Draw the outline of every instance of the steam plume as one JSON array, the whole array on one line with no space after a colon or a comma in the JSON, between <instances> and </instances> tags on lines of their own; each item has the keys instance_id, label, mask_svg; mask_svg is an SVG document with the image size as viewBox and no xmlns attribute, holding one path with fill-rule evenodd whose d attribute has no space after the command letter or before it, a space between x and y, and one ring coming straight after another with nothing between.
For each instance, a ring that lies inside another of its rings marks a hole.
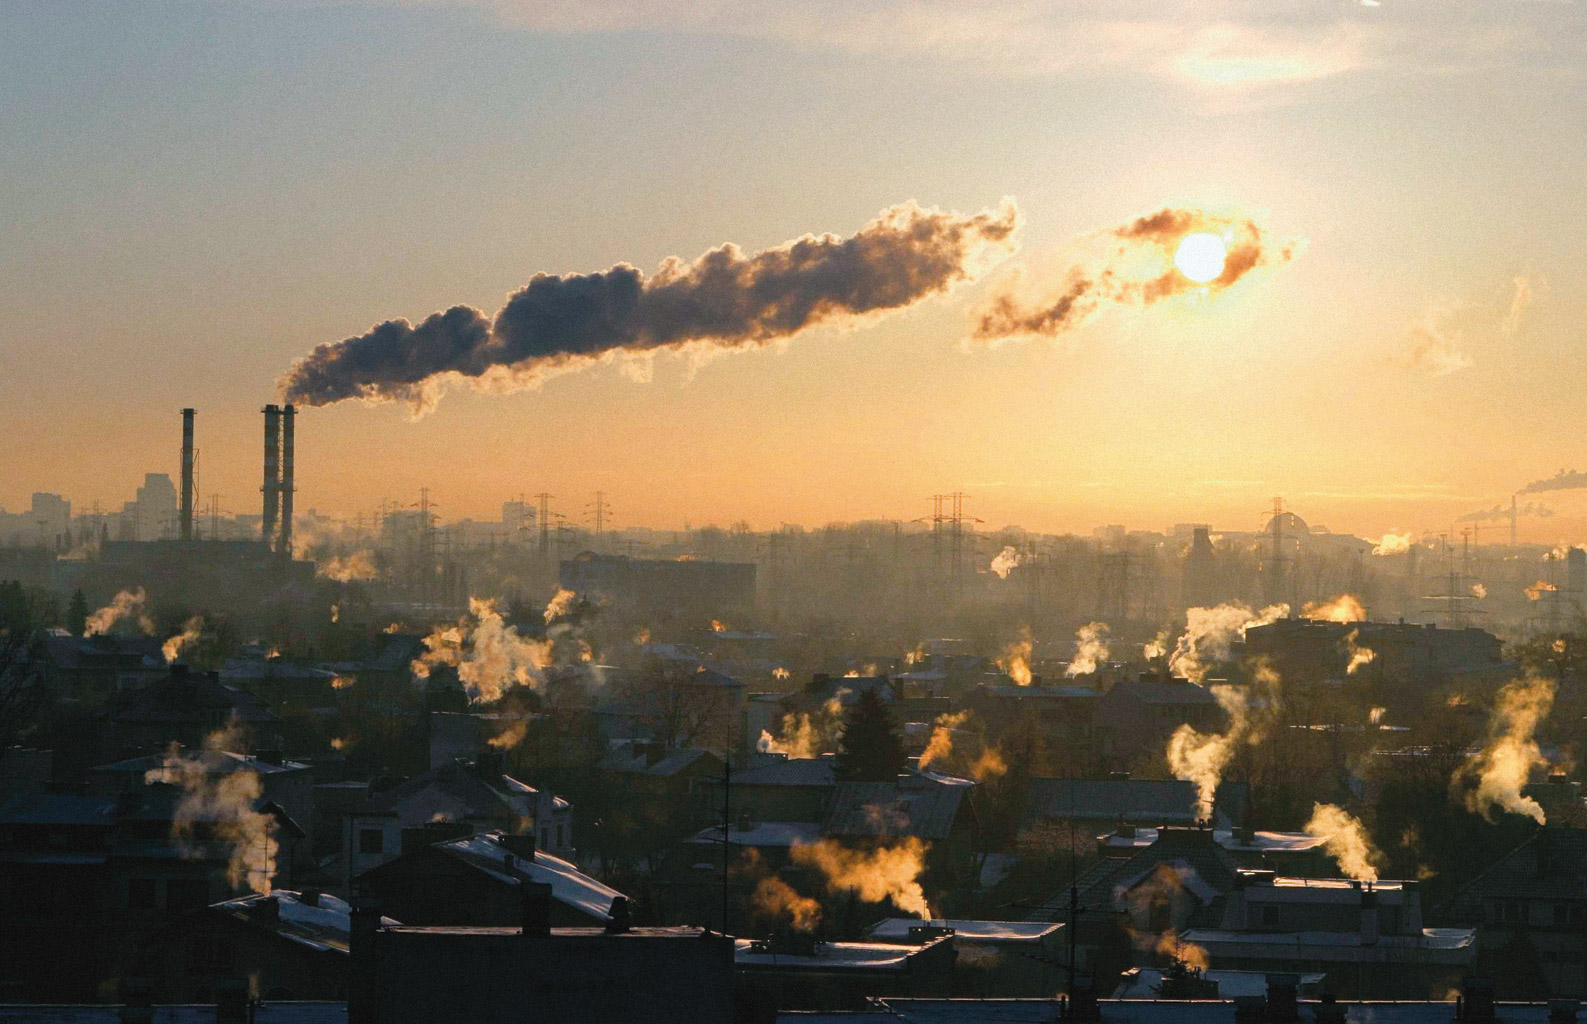
<instances>
[{"instance_id":1,"label":"steam plume","mask_svg":"<svg viewBox=\"0 0 1587 1024\"><path fill-rule=\"evenodd\" d=\"M794 863L818 869L825 877L829 888L853 891L863 902L878 903L889 900L901 910L927 920L930 914L919 879L923 871L927 845L912 836L896 846L879 848L869 851L852 850L827 839L811 845L796 843L790 848L790 860Z\"/></svg>"},{"instance_id":2,"label":"steam plume","mask_svg":"<svg viewBox=\"0 0 1587 1024\"><path fill-rule=\"evenodd\" d=\"M1383 855L1372 842L1360 820L1336 805L1315 802L1313 812L1303 831L1325 839L1325 848L1337 861L1341 872L1350 878L1360 881L1377 881L1379 865L1384 863Z\"/></svg>"},{"instance_id":3,"label":"steam plume","mask_svg":"<svg viewBox=\"0 0 1587 1024\"><path fill-rule=\"evenodd\" d=\"M438 628L423 640L427 650L411 663L411 669L420 679L427 678L434 667L442 665L455 667L472 703L486 703L498 700L513 686L540 687L543 682L543 671L551 662L551 643L523 638L514 627L507 625L491 600L469 598L470 612L456 626Z\"/></svg>"},{"instance_id":4,"label":"steam plume","mask_svg":"<svg viewBox=\"0 0 1587 1024\"><path fill-rule=\"evenodd\" d=\"M1459 516L1455 522L1483 522L1508 520L1511 514L1511 506L1507 504L1496 504L1490 508L1475 511ZM1530 502L1522 504L1517 504L1514 510L1517 517L1551 518L1555 513L1553 509L1536 502Z\"/></svg>"},{"instance_id":5,"label":"steam plume","mask_svg":"<svg viewBox=\"0 0 1587 1024\"><path fill-rule=\"evenodd\" d=\"M1288 604L1271 605L1258 613L1243 603L1233 602L1211 607L1196 607L1188 609L1186 631L1179 637L1169 662L1171 672L1199 684L1214 665L1228 659L1232 642L1243 637L1247 628L1270 623L1288 615Z\"/></svg>"},{"instance_id":6,"label":"steam plume","mask_svg":"<svg viewBox=\"0 0 1587 1024\"><path fill-rule=\"evenodd\" d=\"M1255 745L1264 738L1266 725L1277 697L1279 677L1269 666L1259 665L1254 675L1253 686L1262 690L1260 707L1253 703L1251 694L1246 688L1228 685L1214 686L1211 691L1229 718L1229 727L1222 734L1204 734L1188 724L1181 724L1170 737L1166 753L1169 768L1176 778L1195 783L1198 795L1198 815L1205 820L1211 819L1216 791L1227 766L1243 744Z\"/></svg>"},{"instance_id":7,"label":"steam plume","mask_svg":"<svg viewBox=\"0 0 1587 1024\"><path fill-rule=\"evenodd\" d=\"M405 401L418 413L431 408L448 382L466 381L489 390L511 390L532 386L550 373L583 367L603 358L682 350L691 343L716 352L762 347L819 325L842 324L908 306L977 276L995 259L1011 251L1021 215L1011 198L997 208L966 215L906 203L886 209L851 238L810 235L749 255L729 243L688 262L670 257L651 278L627 264L583 275L538 274L489 321L482 312L462 305L432 315L415 326L404 320L386 321L360 336L318 346L280 379L285 400L317 406L350 398Z\"/></svg>"},{"instance_id":8,"label":"steam plume","mask_svg":"<svg viewBox=\"0 0 1587 1024\"><path fill-rule=\"evenodd\" d=\"M1473 596L1479 600L1487 597L1487 588L1483 583L1478 582L1471 584L1470 591Z\"/></svg>"},{"instance_id":9,"label":"steam plume","mask_svg":"<svg viewBox=\"0 0 1587 1024\"><path fill-rule=\"evenodd\" d=\"M1101 622L1092 622L1079 628L1077 632L1077 653L1065 670L1065 676L1071 678L1086 675L1094 674L1109 656L1109 646L1108 642L1109 626Z\"/></svg>"},{"instance_id":10,"label":"steam plume","mask_svg":"<svg viewBox=\"0 0 1587 1024\"><path fill-rule=\"evenodd\" d=\"M953 749L953 731L963 726L970 716L970 712L966 710L954 713L944 713L936 718L934 728L927 746L919 758L918 767L924 769L930 764L951 756Z\"/></svg>"},{"instance_id":11,"label":"steam plume","mask_svg":"<svg viewBox=\"0 0 1587 1024\"><path fill-rule=\"evenodd\" d=\"M976 314L973 341L988 345L1018 337L1056 337L1080 326L1109 306L1144 308L1182 293L1221 293L1258 268L1280 266L1298 254L1298 242L1274 243L1261 226L1248 216L1219 214L1197 209L1167 208L1101 233L1109 248L1098 266L1071 268L1063 284L1040 299L1020 295L1020 281L1012 280L994 292ZM1193 233L1211 233L1221 236L1227 249L1222 272L1210 282L1197 284L1174 267L1174 254L1183 237Z\"/></svg>"},{"instance_id":12,"label":"steam plume","mask_svg":"<svg viewBox=\"0 0 1587 1024\"><path fill-rule=\"evenodd\" d=\"M1376 654L1374 650L1358 644L1359 629L1351 631L1346 637L1346 647L1349 657L1346 671L1347 675L1353 675L1363 667L1375 660Z\"/></svg>"},{"instance_id":13,"label":"steam plume","mask_svg":"<svg viewBox=\"0 0 1587 1024\"><path fill-rule=\"evenodd\" d=\"M1532 768L1545 763L1534 736L1538 726L1551 710L1555 692L1555 682L1541 677L1529 677L1512 681L1498 691L1489 723L1489 737L1483 748L1469 759L1454 775L1451 788L1461 791L1467 782L1475 779L1476 787L1465 790L1465 802L1468 809L1492 820L1494 809L1526 815L1541 824L1547 823L1545 813L1536 801L1521 794Z\"/></svg>"},{"instance_id":14,"label":"steam plume","mask_svg":"<svg viewBox=\"0 0 1587 1024\"><path fill-rule=\"evenodd\" d=\"M1364 622L1367 617L1365 609L1358 599L1349 594L1343 594L1322 604L1308 603L1302 607L1300 618L1327 621L1337 623Z\"/></svg>"},{"instance_id":15,"label":"steam plume","mask_svg":"<svg viewBox=\"0 0 1587 1024\"><path fill-rule=\"evenodd\" d=\"M543 615L544 620L548 625L571 612L576 600L576 592L565 589L558 589L544 610Z\"/></svg>"},{"instance_id":16,"label":"steam plume","mask_svg":"<svg viewBox=\"0 0 1587 1024\"><path fill-rule=\"evenodd\" d=\"M843 687L815 713L791 713L783 716L779 737L763 729L756 746L760 752L782 754L791 759L816 759L826 752L836 749L843 727L841 696L851 691Z\"/></svg>"},{"instance_id":17,"label":"steam plume","mask_svg":"<svg viewBox=\"0 0 1587 1024\"><path fill-rule=\"evenodd\" d=\"M752 897L756 909L770 916L786 918L794 931L813 932L821 921L822 913L819 903L814 899L803 896L776 876L768 876L761 879L757 884Z\"/></svg>"},{"instance_id":18,"label":"steam plume","mask_svg":"<svg viewBox=\"0 0 1587 1024\"><path fill-rule=\"evenodd\" d=\"M380 574L374 559L374 553L369 550L358 550L346 556L335 556L325 562L319 563L316 569L317 575L341 582L377 580Z\"/></svg>"},{"instance_id":19,"label":"steam plume","mask_svg":"<svg viewBox=\"0 0 1587 1024\"><path fill-rule=\"evenodd\" d=\"M1409 550L1415 541L1411 532L1399 533L1387 532L1383 536L1371 552L1374 556L1385 556L1403 553Z\"/></svg>"},{"instance_id":20,"label":"steam plume","mask_svg":"<svg viewBox=\"0 0 1587 1024\"><path fill-rule=\"evenodd\" d=\"M980 782L987 782L1008 773L1008 766L999 749L995 747L985 747L969 771L973 780Z\"/></svg>"},{"instance_id":21,"label":"steam plume","mask_svg":"<svg viewBox=\"0 0 1587 1024\"><path fill-rule=\"evenodd\" d=\"M1534 602L1540 600L1543 594L1557 591L1558 587L1554 584L1544 580L1538 580L1529 587L1523 588L1528 599Z\"/></svg>"},{"instance_id":22,"label":"steam plume","mask_svg":"<svg viewBox=\"0 0 1587 1024\"><path fill-rule=\"evenodd\" d=\"M166 751L162 766L146 773L146 782L176 784L183 792L172 821L172 838L178 841L185 853L196 856L202 855L194 843L195 825L206 824L214 836L231 846L227 878L234 889L246 885L258 894L271 892L278 846L275 836L277 825L275 818L254 808L262 793L259 775L253 771L211 772L215 754L236 745L236 722L205 737L203 756L185 757L175 743Z\"/></svg>"},{"instance_id":23,"label":"steam plume","mask_svg":"<svg viewBox=\"0 0 1587 1024\"><path fill-rule=\"evenodd\" d=\"M1012 546L1006 546L992 559L989 569L1001 579L1007 579L1010 573L1022 563L1023 559L1020 553Z\"/></svg>"},{"instance_id":24,"label":"steam plume","mask_svg":"<svg viewBox=\"0 0 1587 1024\"><path fill-rule=\"evenodd\" d=\"M202 616L195 615L186 620L180 633L169 638L162 644L162 654L165 660L169 663L176 661L184 648L198 641L202 634L204 623Z\"/></svg>"},{"instance_id":25,"label":"steam plume","mask_svg":"<svg viewBox=\"0 0 1587 1024\"><path fill-rule=\"evenodd\" d=\"M117 593L110 604L96 611L87 618L85 635L91 636L108 633L116 626L124 621L134 623L137 629L146 635L153 634L155 630L154 624L146 611L146 594L142 587L132 590L123 590Z\"/></svg>"},{"instance_id":26,"label":"steam plume","mask_svg":"<svg viewBox=\"0 0 1587 1024\"><path fill-rule=\"evenodd\" d=\"M1033 650L1033 642L1027 626L1022 628L1022 634L1019 639L1010 643L996 659L996 663L1017 686L1030 686L1035 679L1030 668L1030 660Z\"/></svg>"}]
</instances>

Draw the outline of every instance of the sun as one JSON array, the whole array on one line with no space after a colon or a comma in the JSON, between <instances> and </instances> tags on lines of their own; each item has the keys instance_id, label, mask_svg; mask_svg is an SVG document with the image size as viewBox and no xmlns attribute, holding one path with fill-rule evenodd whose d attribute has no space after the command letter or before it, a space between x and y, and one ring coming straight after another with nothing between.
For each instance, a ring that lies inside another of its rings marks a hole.
<instances>
[{"instance_id":1,"label":"sun","mask_svg":"<svg viewBox=\"0 0 1587 1024\"><path fill-rule=\"evenodd\" d=\"M1227 253L1225 243L1219 235L1207 232L1198 232L1186 235L1181 241L1174 255L1174 265L1186 278L1197 283L1207 283L1219 277L1223 272Z\"/></svg>"}]
</instances>

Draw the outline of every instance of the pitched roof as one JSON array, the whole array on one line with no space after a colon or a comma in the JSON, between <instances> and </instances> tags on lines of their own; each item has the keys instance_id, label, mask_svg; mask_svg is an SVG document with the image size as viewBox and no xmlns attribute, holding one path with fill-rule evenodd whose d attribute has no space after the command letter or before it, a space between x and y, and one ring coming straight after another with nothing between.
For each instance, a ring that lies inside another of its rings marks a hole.
<instances>
[{"instance_id":1,"label":"pitched roof","mask_svg":"<svg viewBox=\"0 0 1587 1024\"><path fill-rule=\"evenodd\" d=\"M817 758L785 758L732 774L732 785L761 786L828 787L835 784L834 760L830 755Z\"/></svg>"},{"instance_id":2,"label":"pitched roof","mask_svg":"<svg viewBox=\"0 0 1587 1024\"><path fill-rule=\"evenodd\" d=\"M1489 899L1555 899L1577 901L1587 898L1587 829L1546 826L1535 831L1521 844L1463 887L1442 909L1458 921L1481 921L1483 914L1483 901Z\"/></svg>"},{"instance_id":3,"label":"pitched roof","mask_svg":"<svg viewBox=\"0 0 1587 1024\"><path fill-rule=\"evenodd\" d=\"M520 883L527 881L552 885L552 899L599 919L608 918L614 898L623 894L584 874L573 863L540 850L535 850L532 859L525 859L503 845L504 832L497 830L438 844L436 848L479 870L484 871L500 880Z\"/></svg>"},{"instance_id":4,"label":"pitched roof","mask_svg":"<svg viewBox=\"0 0 1587 1024\"><path fill-rule=\"evenodd\" d=\"M347 953L352 908L344 900L327 893L318 894L313 905L304 901L302 893L289 890L274 890L267 895L255 894L210 905L210 910L242 923L272 932L290 941L313 949ZM381 917L382 924L393 925L400 923L388 917Z\"/></svg>"},{"instance_id":5,"label":"pitched roof","mask_svg":"<svg viewBox=\"0 0 1587 1024\"><path fill-rule=\"evenodd\" d=\"M1108 908L1123 910L1119 902L1127 891L1161 868L1172 872L1203 905L1191 918L1191 924L1216 927L1220 922L1222 897L1234 888L1238 867L1232 855L1215 841L1210 831L1201 829L1166 829L1156 843L1128 858L1102 858L1077 879L1080 906L1097 910ZM1068 889L1064 887L1027 916L1031 920L1060 920L1067 912L1069 898Z\"/></svg>"},{"instance_id":6,"label":"pitched roof","mask_svg":"<svg viewBox=\"0 0 1587 1024\"><path fill-rule=\"evenodd\" d=\"M643 745L625 744L613 749L597 763L597 769L622 773L666 777L674 775L703 758L714 757L709 751L698 748L686 748L666 751L661 758L653 762L649 758Z\"/></svg>"},{"instance_id":7,"label":"pitched roof","mask_svg":"<svg viewBox=\"0 0 1587 1024\"><path fill-rule=\"evenodd\" d=\"M1128 822L1154 826L1164 824L1191 824L1197 815L1197 793L1195 784L1182 780L1110 779L1066 779L1038 778L1031 781L1027 821L1045 819L1077 819L1115 822L1121 816ZM1223 783L1215 793L1215 817L1237 823L1243 820L1247 787L1245 783Z\"/></svg>"},{"instance_id":8,"label":"pitched roof","mask_svg":"<svg viewBox=\"0 0 1587 1024\"><path fill-rule=\"evenodd\" d=\"M968 787L912 781L901 782L841 782L836 785L832 808L822 829L824 835L836 837L912 837L929 840L942 840L950 835Z\"/></svg>"},{"instance_id":9,"label":"pitched roof","mask_svg":"<svg viewBox=\"0 0 1587 1024\"><path fill-rule=\"evenodd\" d=\"M488 778L478 771L459 765L442 765L374 795L353 809L351 813L361 815L393 814L410 799L421 793L434 789L443 792L463 806L465 817L490 819L505 816L526 816L533 811L530 797L537 796L539 791L505 775L493 775Z\"/></svg>"},{"instance_id":10,"label":"pitched roof","mask_svg":"<svg viewBox=\"0 0 1587 1024\"><path fill-rule=\"evenodd\" d=\"M1216 698L1209 689L1183 680L1168 681L1149 679L1126 680L1118 681L1108 692L1115 700L1126 696L1150 705L1202 705L1217 706Z\"/></svg>"},{"instance_id":11,"label":"pitched roof","mask_svg":"<svg viewBox=\"0 0 1587 1024\"><path fill-rule=\"evenodd\" d=\"M113 696L107 706L108 716L114 721L124 723L168 723L211 722L216 711L235 716L241 721L253 723L274 723L279 721L261 698L244 690L225 685L211 674L188 671L185 666L176 665L169 675L141 687L124 691Z\"/></svg>"}]
</instances>

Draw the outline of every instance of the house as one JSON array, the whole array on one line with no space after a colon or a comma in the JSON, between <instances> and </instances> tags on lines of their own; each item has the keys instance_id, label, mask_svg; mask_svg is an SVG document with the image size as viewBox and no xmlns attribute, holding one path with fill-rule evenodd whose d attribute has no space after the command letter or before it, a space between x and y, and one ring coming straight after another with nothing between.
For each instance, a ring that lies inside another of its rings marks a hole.
<instances>
[{"instance_id":1,"label":"house","mask_svg":"<svg viewBox=\"0 0 1587 1024\"><path fill-rule=\"evenodd\" d=\"M1135 679L1120 680L1098 700L1094 719L1101 754L1115 764L1128 765L1145 751L1161 751L1175 730L1187 724L1202 732L1220 731L1226 723L1226 715L1211 690L1179 678L1143 675Z\"/></svg>"},{"instance_id":2,"label":"house","mask_svg":"<svg viewBox=\"0 0 1587 1024\"><path fill-rule=\"evenodd\" d=\"M550 925L552 895L549 886L531 884L524 886L521 925L514 927L429 927L383 924L376 907L355 905L350 932L349 993L345 1019L352 1024L431 1024L436 1021L575 1020L589 1024L628 1024L635 1021L675 1024L729 1024L733 1019L733 951L730 940L692 928L630 928L622 911L604 927L557 928Z\"/></svg>"},{"instance_id":3,"label":"house","mask_svg":"<svg viewBox=\"0 0 1587 1024\"><path fill-rule=\"evenodd\" d=\"M439 821L466 825L476 832L499 829L509 834L532 834L539 849L569 856L573 855L572 808L567 801L501 773L499 755L468 764L443 765L374 794L353 808L344 819L342 856L344 886L354 878L403 854L403 830Z\"/></svg>"},{"instance_id":4,"label":"house","mask_svg":"<svg viewBox=\"0 0 1587 1024\"><path fill-rule=\"evenodd\" d=\"M952 991L955 957L953 936L940 933L911 946L882 942L824 942L807 935L793 934L762 940L738 939L734 941L734 971L742 1005L763 1011L828 1011L863 1008L871 998L893 995L946 995Z\"/></svg>"},{"instance_id":5,"label":"house","mask_svg":"<svg viewBox=\"0 0 1587 1024\"><path fill-rule=\"evenodd\" d=\"M850 845L867 846L887 845L899 839L912 838L929 844L928 867L949 879L967 877L973 868L973 813L968 796L975 784L965 780L914 771L891 782L840 782L835 785L832 805L822 825L822 836Z\"/></svg>"},{"instance_id":6,"label":"house","mask_svg":"<svg viewBox=\"0 0 1587 1024\"><path fill-rule=\"evenodd\" d=\"M119 691L108 700L102 713L101 760L111 760L161 752L173 743L193 750L203 747L208 736L236 725L227 735L227 743L236 747L239 754L281 749L280 720L259 696L221 682L217 674L191 671L181 661L171 665L163 677L139 687Z\"/></svg>"},{"instance_id":7,"label":"house","mask_svg":"<svg viewBox=\"0 0 1587 1024\"><path fill-rule=\"evenodd\" d=\"M43 667L45 680L53 692L84 701L101 700L120 690L137 686L159 678L168 672L159 639L144 636L110 633L75 638L62 629L39 632L30 653Z\"/></svg>"},{"instance_id":8,"label":"house","mask_svg":"<svg viewBox=\"0 0 1587 1024\"><path fill-rule=\"evenodd\" d=\"M1477 931L1473 928L1425 928L1418 885L1415 881L1382 881L1367 883L1338 879L1300 879L1241 869L1217 925L1192 927L1179 932L1179 941L1200 949L1217 968L1294 973L1320 972L1327 974L1326 986L1336 997L1362 999L1430 999L1456 988L1476 956Z\"/></svg>"},{"instance_id":9,"label":"house","mask_svg":"<svg viewBox=\"0 0 1587 1024\"><path fill-rule=\"evenodd\" d=\"M964 698L964 706L974 711L978 719L986 724L988 735L995 739L1018 727L1034 722L1050 746L1089 752L1088 761L1101 756L1100 738L1095 722L1104 693L1089 686L1074 686L985 684L973 688Z\"/></svg>"},{"instance_id":10,"label":"house","mask_svg":"<svg viewBox=\"0 0 1587 1024\"><path fill-rule=\"evenodd\" d=\"M1335 857L1327 852L1325 837L1308 833L1258 831L1244 826L1230 829L1213 829L1213 841L1231 853L1239 867L1264 868L1288 875L1307 877L1332 877L1338 874ZM1155 844L1161 835L1161 829L1123 825L1096 838L1099 856L1111 858L1129 857Z\"/></svg>"},{"instance_id":11,"label":"house","mask_svg":"<svg viewBox=\"0 0 1587 1024\"><path fill-rule=\"evenodd\" d=\"M181 917L149 941L147 959L136 968L151 981L162 1000L197 1003L213 1001L230 979L245 978L260 998L269 1001L346 1000L351 909L343 899L315 890L277 890L220 902ZM381 923L392 926L399 923L386 916Z\"/></svg>"},{"instance_id":12,"label":"house","mask_svg":"<svg viewBox=\"0 0 1587 1024\"><path fill-rule=\"evenodd\" d=\"M700 748L670 748L658 741L615 745L595 766L607 782L613 803L636 813L645 825L678 838L687 834L690 823L721 819L719 804L712 798L720 794L719 786L713 788L712 781L720 783L726 763L713 752Z\"/></svg>"},{"instance_id":13,"label":"house","mask_svg":"<svg viewBox=\"0 0 1587 1024\"><path fill-rule=\"evenodd\" d=\"M543 883L551 886L551 924L557 927L604 926L610 921L614 901L627 901L621 893L580 872L573 863L536 848L531 834L514 835L496 830L428 843L417 843L399 856L356 877L358 892L376 898L384 909L404 922L419 925L514 925L521 921L524 885Z\"/></svg>"},{"instance_id":14,"label":"house","mask_svg":"<svg viewBox=\"0 0 1587 1024\"><path fill-rule=\"evenodd\" d=\"M1198 818L1198 795L1194 783L1181 780L1150 780L1119 777L1103 779L1064 779L1042 778L1032 779L1024 829L1084 826L1086 834L1094 834L1095 826L1119 823L1137 826L1192 825ZM1215 790L1213 820L1221 828L1231 828L1244 823L1248 791L1246 784L1225 782Z\"/></svg>"},{"instance_id":15,"label":"house","mask_svg":"<svg viewBox=\"0 0 1587 1024\"><path fill-rule=\"evenodd\" d=\"M741 810L753 820L796 822L821 822L828 812L836 784L833 758L829 756L814 758L789 758L783 755L756 755L749 768L740 769L736 761L730 779L731 805L735 812ZM696 782L702 794L701 806L707 810L708 820L720 822L723 805L723 778L706 776Z\"/></svg>"},{"instance_id":16,"label":"house","mask_svg":"<svg viewBox=\"0 0 1587 1024\"><path fill-rule=\"evenodd\" d=\"M1581 997L1587 990L1587 842L1587 830L1550 825L1536 830L1520 845L1466 885L1439 912L1439 920L1476 929L1481 961L1498 983L1500 995L1543 995ZM1528 992L1542 982L1547 992Z\"/></svg>"},{"instance_id":17,"label":"house","mask_svg":"<svg viewBox=\"0 0 1587 1024\"><path fill-rule=\"evenodd\" d=\"M236 816L207 802L183 804L183 794L171 785L158 784L112 795L22 794L0 803L0 949L0 994L32 1001L75 1001L101 998L105 985L134 971L150 938L181 917L246 890L256 871L237 871L236 864L246 864L268 874L272 861L259 833L235 831ZM263 799L252 802L247 811L268 817L275 844L274 877L288 885L302 831L280 808ZM186 827L175 828L179 812Z\"/></svg>"},{"instance_id":18,"label":"house","mask_svg":"<svg viewBox=\"0 0 1587 1024\"><path fill-rule=\"evenodd\" d=\"M261 658L233 658L226 661L218 673L220 681L229 686L247 691L262 698L273 708L299 712L318 707L326 707L333 703L333 690L349 684L353 678L328 669L299 664L277 656Z\"/></svg>"}]
</instances>

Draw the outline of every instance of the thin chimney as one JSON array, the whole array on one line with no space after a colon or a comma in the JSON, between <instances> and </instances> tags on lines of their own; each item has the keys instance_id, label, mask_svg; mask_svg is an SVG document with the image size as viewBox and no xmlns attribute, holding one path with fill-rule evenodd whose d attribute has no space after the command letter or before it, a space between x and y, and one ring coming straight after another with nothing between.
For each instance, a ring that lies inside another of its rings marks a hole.
<instances>
[{"instance_id":1,"label":"thin chimney","mask_svg":"<svg viewBox=\"0 0 1587 1024\"><path fill-rule=\"evenodd\" d=\"M185 408L181 409L182 418L181 482L180 503L180 540L189 541L193 539L194 467L195 463L194 440L194 425L195 409Z\"/></svg>"},{"instance_id":2,"label":"thin chimney","mask_svg":"<svg viewBox=\"0 0 1587 1024\"><path fill-rule=\"evenodd\" d=\"M280 479L279 453L281 409L273 404L264 406L264 468L262 538L268 546L275 538L277 526Z\"/></svg>"},{"instance_id":3,"label":"thin chimney","mask_svg":"<svg viewBox=\"0 0 1587 1024\"><path fill-rule=\"evenodd\" d=\"M283 558L290 560L293 552L292 542L294 479L294 451L295 407L288 403L282 410L282 437L280 475L280 542L277 550Z\"/></svg>"}]
</instances>

